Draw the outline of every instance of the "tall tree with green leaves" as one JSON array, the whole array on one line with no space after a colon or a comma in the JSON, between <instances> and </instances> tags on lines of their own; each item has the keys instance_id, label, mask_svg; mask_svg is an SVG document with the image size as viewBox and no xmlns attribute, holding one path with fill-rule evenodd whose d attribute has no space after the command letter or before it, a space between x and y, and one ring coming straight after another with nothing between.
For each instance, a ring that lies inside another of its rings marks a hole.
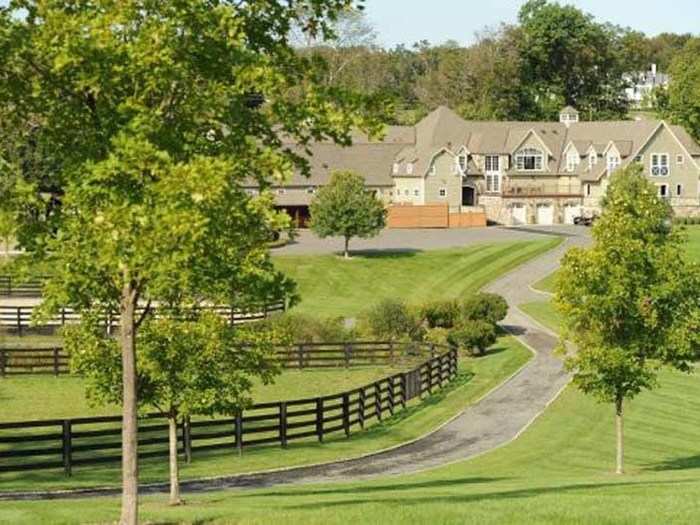
<instances>
[{"instance_id":1,"label":"tall tree with green leaves","mask_svg":"<svg viewBox=\"0 0 700 525\"><path fill-rule=\"evenodd\" d=\"M369 238L377 235L385 227L387 211L384 205L365 185L364 179L359 175L352 172L335 172L331 177L329 184L319 189L310 206L311 220L311 228L319 237L340 236L344 238L344 258L349 259L349 242L354 237Z\"/></svg>"},{"instance_id":2,"label":"tall tree with green leaves","mask_svg":"<svg viewBox=\"0 0 700 525\"><path fill-rule=\"evenodd\" d=\"M596 22L592 16L571 5L564 5L546 0L528 0L521 8L519 15L520 30L522 35L520 41L520 54L522 61L521 81L530 91L537 110L530 118L555 118L562 105L569 104L578 108L586 119L599 120L625 117L628 108L624 94L623 63L618 41L618 28Z\"/></svg>"},{"instance_id":3,"label":"tall tree with green leaves","mask_svg":"<svg viewBox=\"0 0 700 525\"><path fill-rule=\"evenodd\" d=\"M123 393L122 504L121 524L137 523L137 334L146 316L137 314L137 306L216 303L243 307L291 293L291 283L272 266L266 246L272 232L282 226L286 218L274 211L272 197L264 189L291 175L295 168L308 174L308 161L282 144L290 137L302 145L318 139L350 144L353 126L372 133L380 131L376 101L325 85L319 61L298 55L288 41L290 28L299 22L300 7L304 7L304 31L331 38L329 22L355 3L351 0L263 0L252 2L225 0L56 2L51 0L13 0L0 11L0 98L13 109L19 122L34 122L40 127L44 154L52 158L57 166L51 182L59 184L58 203L43 221L20 221L18 236L33 259L51 258L56 270L45 289L44 312L66 304L88 315L113 310L119 311ZM241 184L253 178L264 191L257 198L247 195ZM29 193L38 201L45 195L38 181L28 181ZM1 152L4 160L18 156Z\"/></svg>"},{"instance_id":4,"label":"tall tree with green leaves","mask_svg":"<svg viewBox=\"0 0 700 525\"><path fill-rule=\"evenodd\" d=\"M667 201L658 197L656 188L643 177L640 167L634 166L620 171L613 176L603 204L603 212L593 228L593 246L589 248L572 248L564 257L556 288L555 303L564 320L563 339L573 342L577 349L566 357L566 366L573 374L573 382L583 392L614 406L617 437L616 473L623 473L624 444L623 437L624 404L641 392L656 386L658 369L664 364L688 372L700 349L700 267L688 260L684 248L684 234L671 225L672 212Z\"/></svg>"},{"instance_id":5,"label":"tall tree with green leaves","mask_svg":"<svg viewBox=\"0 0 700 525\"><path fill-rule=\"evenodd\" d=\"M181 505L179 482L178 447L177 427L193 416L234 415L252 403L251 392L254 380L268 385L278 371L272 356L278 338L274 332L256 329L234 328L217 314L206 312L197 318L181 319L147 319L137 337L138 403L143 410L157 411L168 419L170 486L170 505ZM87 383L87 398L94 404L116 404L122 402L121 352L116 340L106 335L103 327L98 320L93 319L81 325L70 326L64 331L65 346L71 356L71 369L84 377Z\"/></svg>"},{"instance_id":6,"label":"tall tree with green leaves","mask_svg":"<svg viewBox=\"0 0 700 525\"><path fill-rule=\"evenodd\" d=\"M696 139L700 141L700 38L695 38L688 41L682 51L675 55L669 71L671 79L666 98L665 111L673 121L685 127Z\"/></svg>"}]
</instances>

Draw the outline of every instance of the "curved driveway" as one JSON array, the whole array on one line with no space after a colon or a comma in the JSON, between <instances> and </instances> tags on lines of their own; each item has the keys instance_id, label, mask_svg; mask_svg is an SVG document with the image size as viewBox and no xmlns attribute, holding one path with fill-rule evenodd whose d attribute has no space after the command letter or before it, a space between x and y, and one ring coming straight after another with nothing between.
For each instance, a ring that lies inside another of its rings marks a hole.
<instances>
[{"instance_id":1,"label":"curved driveway","mask_svg":"<svg viewBox=\"0 0 700 525\"><path fill-rule=\"evenodd\" d=\"M493 282L486 289L504 296L511 307L503 325L532 350L535 356L515 375L433 433L412 443L360 458L317 466L300 467L282 471L233 476L211 480L183 482L182 491L218 490L229 488L259 488L282 484L297 484L357 480L380 476L407 474L470 458L505 444L516 438L557 396L569 380L559 359L552 353L558 342L557 337L519 311L516 305L543 298L528 286L541 279L557 268L561 256L569 246L586 242L586 237L579 232L572 234L557 248L522 266ZM88 490L68 493L0 495L0 499L84 496L116 494L117 490L101 491ZM168 490L165 484L143 487L143 492L158 492Z\"/></svg>"}]
</instances>

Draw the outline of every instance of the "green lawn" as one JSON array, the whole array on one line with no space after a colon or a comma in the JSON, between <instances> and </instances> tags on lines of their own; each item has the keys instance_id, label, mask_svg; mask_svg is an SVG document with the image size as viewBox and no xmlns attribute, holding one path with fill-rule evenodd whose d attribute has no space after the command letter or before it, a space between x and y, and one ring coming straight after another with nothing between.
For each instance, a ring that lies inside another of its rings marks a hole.
<instances>
[{"instance_id":1,"label":"green lawn","mask_svg":"<svg viewBox=\"0 0 700 525\"><path fill-rule=\"evenodd\" d=\"M466 248L420 252L355 254L349 262L335 255L297 256L280 256L274 258L278 267L297 281L302 300L295 311L327 316L354 316L384 298L401 298L410 303L418 304L429 300L461 297L477 290L488 282L511 269L559 244L561 239L472 246Z\"/></svg>"},{"instance_id":2,"label":"green lawn","mask_svg":"<svg viewBox=\"0 0 700 525\"><path fill-rule=\"evenodd\" d=\"M160 523L279 523L302 524L389 523L557 524L626 524L697 523L700 494L700 382L697 377L665 372L659 390L643 394L629 405L626 423L627 475L612 475L614 459L613 408L597 404L570 387L520 438L505 447L478 458L416 475L347 484L272 488L265 490L186 495L187 507L168 508L165 495L144 498L142 519ZM105 522L118 517L118 498L76 501L66 504L54 502L3 502L0 506L0 521L15 523L50 523Z\"/></svg>"},{"instance_id":3,"label":"green lawn","mask_svg":"<svg viewBox=\"0 0 700 525\"><path fill-rule=\"evenodd\" d=\"M557 272L555 271L543 279L539 281L532 285L533 288L540 291L549 293L553 293L554 289Z\"/></svg>"},{"instance_id":4,"label":"green lawn","mask_svg":"<svg viewBox=\"0 0 700 525\"><path fill-rule=\"evenodd\" d=\"M233 450L228 454L222 452L196 455L191 465L183 465L182 474L184 479L230 474L322 462L352 457L394 446L419 437L461 411L472 402L500 383L527 362L532 354L512 337L501 337L486 357L475 359L460 359L460 375L453 386L421 403L411 405L404 411L346 439L339 433L320 444L313 440L292 443L286 450L273 446L244 449L241 458ZM72 478L67 479L59 471L45 471L0 474L0 490L78 487L101 485L116 485L120 479L118 463L109 466L75 468ZM167 464L165 460L154 459L142 462L140 475L142 482L166 481L167 477ZM0 512L0 524L4 517ZM308 378L309 384L314 379Z\"/></svg>"},{"instance_id":5,"label":"green lawn","mask_svg":"<svg viewBox=\"0 0 700 525\"><path fill-rule=\"evenodd\" d=\"M519 308L525 313L553 332L558 332L560 328L562 319L560 314L555 310L551 302L545 301L538 301L519 305Z\"/></svg>"},{"instance_id":6,"label":"green lawn","mask_svg":"<svg viewBox=\"0 0 700 525\"><path fill-rule=\"evenodd\" d=\"M85 396L85 382L82 378L68 375L55 377L45 376L17 376L0 380L0 422L34 419L52 419L117 414L121 413L118 406L96 407L90 405ZM321 396L340 392L367 384L405 369L387 366L365 367L305 370L286 370L276 378L275 383L270 385L256 384L252 395L256 403Z\"/></svg>"}]
</instances>

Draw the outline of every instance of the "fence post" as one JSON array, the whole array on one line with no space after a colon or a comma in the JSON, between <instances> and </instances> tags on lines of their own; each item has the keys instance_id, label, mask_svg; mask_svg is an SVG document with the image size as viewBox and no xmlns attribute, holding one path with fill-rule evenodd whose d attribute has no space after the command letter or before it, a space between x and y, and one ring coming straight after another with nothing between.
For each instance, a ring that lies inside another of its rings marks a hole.
<instances>
[{"instance_id":1,"label":"fence post","mask_svg":"<svg viewBox=\"0 0 700 525\"><path fill-rule=\"evenodd\" d=\"M390 360L393 365L394 362L394 346L393 341L390 341L389 344L390 356Z\"/></svg>"},{"instance_id":2,"label":"fence post","mask_svg":"<svg viewBox=\"0 0 700 525\"><path fill-rule=\"evenodd\" d=\"M349 407L349 394L345 392L342 396L342 404L343 426L346 437L349 437L350 433Z\"/></svg>"},{"instance_id":3,"label":"fence post","mask_svg":"<svg viewBox=\"0 0 700 525\"><path fill-rule=\"evenodd\" d=\"M316 432L318 437L318 441L322 443L323 441L323 398L316 398Z\"/></svg>"},{"instance_id":4,"label":"fence post","mask_svg":"<svg viewBox=\"0 0 700 525\"><path fill-rule=\"evenodd\" d=\"M359 391L359 398L358 417L361 428L364 429L365 425L365 400L366 396L364 386Z\"/></svg>"},{"instance_id":5,"label":"fence post","mask_svg":"<svg viewBox=\"0 0 700 525\"><path fill-rule=\"evenodd\" d=\"M394 414L394 379L395 378L391 377L388 382L388 392L389 396L388 397L390 414L393 416Z\"/></svg>"},{"instance_id":6,"label":"fence post","mask_svg":"<svg viewBox=\"0 0 700 525\"><path fill-rule=\"evenodd\" d=\"M287 448L287 403L283 401L279 403L279 435L282 448Z\"/></svg>"},{"instance_id":7,"label":"fence post","mask_svg":"<svg viewBox=\"0 0 700 525\"><path fill-rule=\"evenodd\" d=\"M4 350L0 349L0 377L4 377L5 376L6 362L6 355Z\"/></svg>"},{"instance_id":8,"label":"fence post","mask_svg":"<svg viewBox=\"0 0 700 525\"><path fill-rule=\"evenodd\" d=\"M16 312L17 330L19 338L20 337L22 336L21 313L21 307L17 307Z\"/></svg>"},{"instance_id":9,"label":"fence post","mask_svg":"<svg viewBox=\"0 0 700 525\"><path fill-rule=\"evenodd\" d=\"M401 399L402 409L406 410L407 396L407 377L408 373L403 373L400 375L401 395Z\"/></svg>"},{"instance_id":10,"label":"fence post","mask_svg":"<svg viewBox=\"0 0 700 525\"><path fill-rule=\"evenodd\" d=\"M304 362L304 345L299 343L298 348L298 360L299 368L303 370Z\"/></svg>"},{"instance_id":11,"label":"fence post","mask_svg":"<svg viewBox=\"0 0 700 525\"><path fill-rule=\"evenodd\" d=\"M71 420L63 420L62 425L62 455L65 475L70 477L72 474L72 443Z\"/></svg>"},{"instance_id":12,"label":"fence post","mask_svg":"<svg viewBox=\"0 0 700 525\"><path fill-rule=\"evenodd\" d=\"M191 427L190 425L191 421L189 416L184 419L182 427L182 436L183 446L185 457L186 463L191 463L192 457L192 446Z\"/></svg>"},{"instance_id":13,"label":"fence post","mask_svg":"<svg viewBox=\"0 0 700 525\"><path fill-rule=\"evenodd\" d=\"M382 414L381 391L381 387L379 382L374 383L375 391L375 409L377 418L380 422L382 419Z\"/></svg>"},{"instance_id":14,"label":"fence post","mask_svg":"<svg viewBox=\"0 0 700 525\"><path fill-rule=\"evenodd\" d=\"M53 363L54 375L57 376L59 375L59 350L56 346L53 350Z\"/></svg>"},{"instance_id":15,"label":"fence post","mask_svg":"<svg viewBox=\"0 0 700 525\"><path fill-rule=\"evenodd\" d=\"M351 351L349 343L345 343L344 346L344 351L345 367L349 369L350 363L350 355Z\"/></svg>"},{"instance_id":16,"label":"fence post","mask_svg":"<svg viewBox=\"0 0 700 525\"><path fill-rule=\"evenodd\" d=\"M66 314L65 307L64 305L61 309L61 326L64 326L65 324L65 320Z\"/></svg>"},{"instance_id":17,"label":"fence post","mask_svg":"<svg viewBox=\"0 0 700 525\"><path fill-rule=\"evenodd\" d=\"M243 435L242 422L242 411L238 411L236 415L235 424L235 436L236 446L238 451L239 457L242 453L242 439Z\"/></svg>"}]
</instances>

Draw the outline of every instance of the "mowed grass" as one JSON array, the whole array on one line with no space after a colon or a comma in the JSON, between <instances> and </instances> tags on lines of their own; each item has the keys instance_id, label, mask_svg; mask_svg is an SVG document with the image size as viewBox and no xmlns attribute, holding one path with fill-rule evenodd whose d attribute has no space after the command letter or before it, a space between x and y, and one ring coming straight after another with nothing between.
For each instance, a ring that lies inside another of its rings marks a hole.
<instances>
[{"instance_id":1,"label":"mowed grass","mask_svg":"<svg viewBox=\"0 0 700 525\"><path fill-rule=\"evenodd\" d=\"M460 359L459 374L453 385L419 403L411 403L405 411L398 411L395 416L368 427L365 431L357 431L346 439L341 432L328 436L322 445L314 439L290 443L287 450L272 446L244 449L240 458L233 448L229 454L223 451L209 454L197 453L190 465L182 465L181 473L184 480L220 475L227 475L345 459L395 446L420 437L457 414L519 369L531 358L532 354L512 337L503 336L490 350L485 357L473 359ZM0 474L0 491L69 488L118 485L120 478L119 463L103 466L84 466L75 468L71 478L67 478L58 470ZM167 462L165 458L141 461L140 470L141 483L167 481ZM0 523L9 517L0 512ZM72 514L72 521L78 521L79 514ZM302 379L310 383L314 379L309 376ZM3 502L0 509L5 509Z\"/></svg>"},{"instance_id":2,"label":"mowed grass","mask_svg":"<svg viewBox=\"0 0 700 525\"><path fill-rule=\"evenodd\" d=\"M187 506L178 508L167 507L165 495L144 497L142 507L142 520L159 523L332 524L360 523L513 524L529 523L558 525L573 524L692 524L698 521L700 494L700 379L696 376L664 371L660 389L642 394L626 407L626 475L619 476L612 473L614 462L614 427L612 406L599 404L569 387L534 424L513 443L472 460L414 475L345 484L329 484L321 486L278 487L253 491L234 491L186 495ZM90 523L114 521L118 515L119 501L115 498L61 502L3 502L0 506L0 521L11 523Z\"/></svg>"},{"instance_id":3,"label":"mowed grass","mask_svg":"<svg viewBox=\"0 0 700 525\"><path fill-rule=\"evenodd\" d=\"M86 382L80 377L68 375L56 376L15 376L0 380L0 422L17 421L32 419L56 419L121 414L121 407L112 405L95 406L87 400L85 392ZM255 384L252 394L255 403L261 403L328 395L352 389L399 372L405 368L387 366L322 369L286 370L276 377L274 383L269 385Z\"/></svg>"},{"instance_id":4,"label":"mowed grass","mask_svg":"<svg viewBox=\"0 0 700 525\"><path fill-rule=\"evenodd\" d=\"M293 311L325 316L355 316L385 298L398 298L412 304L420 304L430 300L458 298L476 291L490 281L530 259L554 247L561 242L560 238L538 241L519 242L469 246L465 248L419 252L356 253L349 261L336 255L296 256L279 256L274 259L277 267L297 281L301 302Z\"/></svg>"}]
</instances>

